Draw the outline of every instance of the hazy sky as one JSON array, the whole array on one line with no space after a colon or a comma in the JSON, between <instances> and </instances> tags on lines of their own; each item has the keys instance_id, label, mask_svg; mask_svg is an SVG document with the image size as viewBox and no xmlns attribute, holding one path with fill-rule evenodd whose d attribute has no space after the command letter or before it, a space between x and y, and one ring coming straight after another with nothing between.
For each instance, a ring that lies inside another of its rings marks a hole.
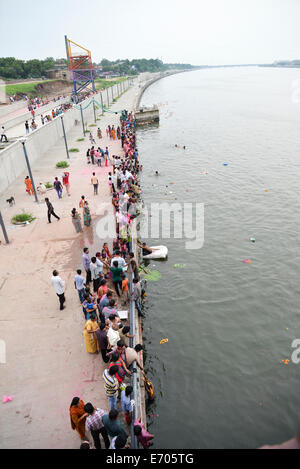
<instances>
[{"instance_id":1,"label":"hazy sky","mask_svg":"<svg viewBox=\"0 0 300 469\"><path fill-rule=\"evenodd\" d=\"M65 57L64 34L92 51L93 60L97 62L104 58L110 59L125 58L160 58L165 62L183 62L197 65L208 64L268 63L278 59L300 59L300 0L111 0L41 0L0 0L0 56L14 56L21 59L44 58L48 56Z\"/></svg>"}]
</instances>

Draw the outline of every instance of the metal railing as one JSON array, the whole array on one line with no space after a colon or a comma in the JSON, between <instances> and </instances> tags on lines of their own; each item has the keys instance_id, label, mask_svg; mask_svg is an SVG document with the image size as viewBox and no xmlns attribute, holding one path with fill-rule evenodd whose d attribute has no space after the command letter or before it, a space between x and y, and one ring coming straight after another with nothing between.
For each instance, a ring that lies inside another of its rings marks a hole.
<instances>
[{"instance_id":1,"label":"metal railing","mask_svg":"<svg viewBox=\"0 0 300 469\"><path fill-rule=\"evenodd\" d=\"M134 434L134 423L138 417L138 411L139 395L138 391L137 370L137 365L135 360L132 365L131 385L133 389L133 395L134 405L132 414L131 433L131 449L138 449L138 444L136 436ZM130 339L130 345L133 349L136 344L136 330L137 326L136 321L135 300L130 299L130 305L129 309L130 319L130 334L135 336ZM130 284L129 286L130 296L132 295L133 289L133 283L134 273L131 271L129 280ZM130 243L130 248L131 252L135 252L135 242L132 235L132 239Z\"/></svg>"}]
</instances>

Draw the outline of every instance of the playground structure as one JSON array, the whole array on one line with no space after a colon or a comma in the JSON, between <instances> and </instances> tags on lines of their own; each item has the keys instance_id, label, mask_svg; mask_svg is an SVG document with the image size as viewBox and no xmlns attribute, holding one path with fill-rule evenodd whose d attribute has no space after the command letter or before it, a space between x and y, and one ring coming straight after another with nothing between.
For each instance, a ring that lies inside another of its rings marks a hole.
<instances>
[{"instance_id":1,"label":"playground structure","mask_svg":"<svg viewBox=\"0 0 300 469\"><path fill-rule=\"evenodd\" d=\"M91 51L69 39L65 36L66 49L69 69L71 73L72 77L73 85L73 91L74 97L76 102L78 102L78 95L82 93L84 94L84 91L93 92L95 91L94 76L94 72L91 54Z\"/></svg>"}]
</instances>

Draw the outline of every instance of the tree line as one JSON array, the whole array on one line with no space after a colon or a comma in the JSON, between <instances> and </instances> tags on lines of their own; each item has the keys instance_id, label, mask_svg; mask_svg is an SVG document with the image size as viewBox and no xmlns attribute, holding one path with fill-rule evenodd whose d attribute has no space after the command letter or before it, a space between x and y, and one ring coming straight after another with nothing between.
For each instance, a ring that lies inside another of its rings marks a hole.
<instances>
[{"instance_id":1,"label":"tree line","mask_svg":"<svg viewBox=\"0 0 300 469\"><path fill-rule=\"evenodd\" d=\"M5 57L0 59L0 77L6 79L17 79L40 78L45 75L45 71L53 68L56 63L60 63L63 61L68 62L64 59L56 59L49 57L43 60L34 59L26 61L14 58L15 57Z\"/></svg>"},{"instance_id":2,"label":"tree line","mask_svg":"<svg viewBox=\"0 0 300 469\"><path fill-rule=\"evenodd\" d=\"M122 60L110 61L104 58L99 65L102 66L103 72L112 71L116 73L130 75L136 75L143 72L156 72L165 71L171 69L190 69L194 67L189 64L164 64L161 60L157 59L144 59Z\"/></svg>"},{"instance_id":3,"label":"tree line","mask_svg":"<svg viewBox=\"0 0 300 469\"><path fill-rule=\"evenodd\" d=\"M49 57L43 60L34 59L26 61L14 58L15 57L4 57L0 59L0 77L4 79L17 79L40 78L44 76L46 71L53 68L57 64L67 63L67 59L54 59L53 57ZM165 71L169 69L190 69L194 67L189 64L166 64L158 59L146 59L122 60L110 61L104 58L100 63L103 69L103 72L111 72L118 73L121 75L136 75L142 72L156 72Z\"/></svg>"}]
</instances>

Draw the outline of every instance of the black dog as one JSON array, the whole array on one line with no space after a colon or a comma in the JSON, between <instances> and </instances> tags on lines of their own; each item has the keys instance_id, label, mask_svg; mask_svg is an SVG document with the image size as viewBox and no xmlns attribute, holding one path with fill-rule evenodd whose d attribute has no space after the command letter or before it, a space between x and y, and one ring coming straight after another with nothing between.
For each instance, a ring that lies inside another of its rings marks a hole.
<instances>
[{"instance_id":1,"label":"black dog","mask_svg":"<svg viewBox=\"0 0 300 469\"><path fill-rule=\"evenodd\" d=\"M11 207L15 204L15 201L14 197L12 197L5 202L9 203L10 208Z\"/></svg>"}]
</instances>

